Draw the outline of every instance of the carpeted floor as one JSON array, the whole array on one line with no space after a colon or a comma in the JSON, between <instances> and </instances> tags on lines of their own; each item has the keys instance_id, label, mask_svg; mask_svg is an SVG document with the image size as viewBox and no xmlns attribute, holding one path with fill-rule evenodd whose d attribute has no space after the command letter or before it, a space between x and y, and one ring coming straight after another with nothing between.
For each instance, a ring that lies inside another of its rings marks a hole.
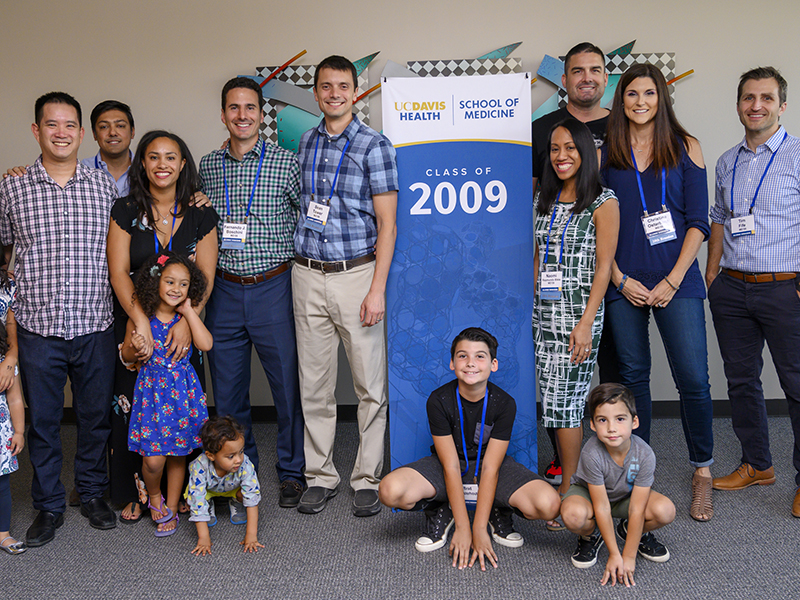
<instances>
[{"instance_id":1,"label":"carpeted floor","mask_svg":"<svg viewBox=\"0 0 800 600\"><path fill-rule=\"evenodd\" d=\"M277 478L269 465L274 463L275 424L256 425L256 433L261 454L263 499L260 508L259 539L266 547L254 555L243 555L239 546L245 528L232 525L223 512L212 531L213 556L199 558L189 554L197 538L193 525L182 521L176 536L155 540L153 524L145 520L108 531L92 530L77 508L67 508L65 523L52 542L18 557L0 556L0 587L7 598L30 599L280 598L337 599L559 599L797 599L800 595L800 519L791 518L790 507L795 489L791 459L792 437L787 417L770 418L777 484L734 492L715 492L715 517L710 523L695 523L688 515L690 468L679 420L661 419L654 423L652 443L657 455L656 489L672 498L679 511L675 522L657 534L673 555L664 565L638 559L635 589L601 588L599 584L607 554L603 548L597 566L584 570L573 568L569 560L576 538L568 532L550 533L541 522L514 520L526 543L518 550L495 546L500 566L484 573L476 567L462 571L451 568L445 549L424 555L412 547L424 521L421 514L383 511L376 517L358 520L349 512L353 493L345 483L321 515L305 515L277 507ZM25 451L20 472L11 476L13 499L12 533L22 538L34 515L29 498L31 468ZM724 475L738 466L739 448L727 418L714 421L716 441L714 475ZM349 473L355 454L358 433L354 423L341 423L338 430L336 462L342 473ZM69 463L74 452L75 425L64 425L62 437ZM549 460L549 441L540 430L540 463ZM73 475L71 464L65 464L63 476L69 491Z\"/></svg>"}]
</instances>

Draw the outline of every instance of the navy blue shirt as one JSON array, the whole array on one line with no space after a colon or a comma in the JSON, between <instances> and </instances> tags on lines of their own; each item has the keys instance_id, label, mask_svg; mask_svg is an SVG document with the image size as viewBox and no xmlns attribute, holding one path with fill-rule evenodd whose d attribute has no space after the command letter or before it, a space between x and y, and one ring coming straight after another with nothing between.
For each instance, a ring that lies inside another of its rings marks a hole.
<instances>
[{"instance_id":1,"label":"navy blue shirt","mask_svg":"<svg viewBox=\"0 0 800 600\"><path fill-rule=\"evenodd\" d=\"M679 257L687 231L693 227L701 231L706 239L710 233L708 218L709 208L706 169L698 167L684 151L677 167L667 170L666 183L666 207L670 211L676 230L677 238L652 247L645 235L642 223L643 209L635 171L631 169L620 170L606 165L606 149L604 146L601 174L605 185L615 191L619 201L620 217L619 238L615 258L620 271L652 290L661 280L671 272ZM661 200L662 190L660 172L651 164L641 175L646 204L650 214L661 210ZM687 272L674 298L705 298L705 285L696 259ZM610 302L624 297L613 285L609 285L605 301Z\"/></svg>"}]
</instances>

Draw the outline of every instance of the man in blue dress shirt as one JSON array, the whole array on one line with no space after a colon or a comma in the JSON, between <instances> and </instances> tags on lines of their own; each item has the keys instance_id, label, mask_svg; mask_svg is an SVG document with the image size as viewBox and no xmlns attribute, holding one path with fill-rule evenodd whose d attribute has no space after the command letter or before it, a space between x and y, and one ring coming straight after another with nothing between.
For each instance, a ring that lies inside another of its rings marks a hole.
<instances>
[{"instance_id":1,"label":"man in blue dress shirt","mask_svg":"<svg viewBox=\"0 0 800 600\"><path fill-rule=\"evenodd\" d=\"M800 288L800 235L800 139L789 135L778 121L786 108L787 83L775 68L765 67L751 70L741 76L738 89L737 112L745 130L745 139L720 157L716 169L716 201L711 213L712 226L706 275L710 305L727 379L734 431L742 445L741 465L729 476L713 479L713 488L720 490L736 490L751 486L771 484L776 480L769 447L767 414L760 377L763 364L762 352L765 340L769 347L782 389L786 395L795 440L793 460L797 472L796 483L800 486ZM799 490L794 497L792 515L800 518L800 494Z\"/></svg>"}]
</instances>

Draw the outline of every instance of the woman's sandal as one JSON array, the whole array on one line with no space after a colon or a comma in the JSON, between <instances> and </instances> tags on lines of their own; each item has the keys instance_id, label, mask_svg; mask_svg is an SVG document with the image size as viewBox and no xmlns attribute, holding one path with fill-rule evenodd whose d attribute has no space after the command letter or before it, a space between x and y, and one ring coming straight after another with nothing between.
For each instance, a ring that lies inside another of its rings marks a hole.
<instances>
[{"instance_id":1,"label":"woman's sandal","mask_svg":"<svg viewBox=\"0 0 800 600\"><path fill-rule=\"evenodd\" d=\"M696 473L692 476L692 500L690 508L690 516L694 519L702 522L709 521L713 516L712 491L712 477L708 476L702 476Z\"/></svg>"},{"instance_id":2,"label":"woman's sandal","mask_svg":"<svg viewBox=\"0 0 800 600\"><path fill-rule=\"evenodd\" d=\"M166 506L164 497L161 494L161 504L160 508L156 508L149 500L147 507L153 511L164 516L157 519L153 519L154 523L161 524L171 521L174 515L171 509L167 506Z\"/></svg>"},{"instance_id":3,"label":"woman's sandal","mask_svg":"<svg viewBox=\"0 0 800 600\"><path fill-rule=\"evenodd\" d=\"M11 555L17 555L23 553L28 549L25 543L21 541L17 541L12 536L8 536L0 540L0 549L1 549ZM4 543L8 540L15 540L13 543L7 545Z\"/></svg>"},{"instance_id":4,"label":"woman's sandal","mask_svg":"<svg viewBox=\"0 0 800 600\"><path fill-rule=\"evenodd\" d=\"M119 519L120 522L130 524L137 523L144 517L145 511L149 505L138 502L130 502L126 506L131 506L131 515L133 515L134 507L138 505L139 507L139 517L124 518L122 514L124 512L125 508L120 512Z\"/></svg>"}]
</instances>

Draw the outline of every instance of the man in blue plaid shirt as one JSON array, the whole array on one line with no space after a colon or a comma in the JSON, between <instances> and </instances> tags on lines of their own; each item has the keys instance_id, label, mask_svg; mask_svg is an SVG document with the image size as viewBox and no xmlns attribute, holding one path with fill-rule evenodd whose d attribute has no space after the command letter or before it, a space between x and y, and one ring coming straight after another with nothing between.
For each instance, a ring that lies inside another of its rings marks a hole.
<instances>
[{"instance_id":1,"label":"man in blue plaid shirt","mask_svg":"<svg viewBox=\"0 0 800 600\"><path fill-rule=\"evenodd\" d=\"M9 253L12 243L16 251L17 297L14 306L24 394L29 406L30 426L28 434L29 451L34 473L31 492L34 508L39 511L25 538L29 546L40 546L51 541L65 518L65 489L60 479L63 458L60 435L66 381L69 375L78 427L77 449L75 459L75 481L81 503L81 512L97 530L116 527L116 516L102 498L108 484L105 447L110 433L110 413L116 348L114 342L111 292L106 259L106 242L111 208L118 194L115 185L105 173L78 164L77 157L83 134L80 104L71 96L61 92L50 92L36 100L33 132L42 153L23 177L10 177L0 182L0 241Z\"/></svg>"},{"instance_id":2,"label":"man in blue plaid shirt","mask_svg":"<svg viewBox=\"0 0 800 600\"><path fill-rule=\"evenodd\" d=\"M297 508L302 513L318 513L335 493L340 480L332 456L336 425L336 381L339 340L344 342L359 403L358 416L360 443L350 481L355 493L352 512L357 516L372 516L380 511L377 489L382 468L387 405L385 329L385 288L396 237L397 176L395 151L388 139L359 122L351 113L358 92L356 68L348 59L334 55L320 62L314 74L314 95L324 116L320 124L303 135L299 148L302 183L300 214L295 234L295 265L292 276L302 404L305 423L306 490Z\"/></svg>"},{"instance_id":3,"label":"man in blue plaid shirt","mask_svg":"<svg viewBox=\"0 0 800 600\"><path fill-rule=\"evenodd\" d=\"M259 126L263 119L264 100L260 86L251 78L238 77L227 82L222 91L222 120L231 135L227 148L211 152L201 160L200 167L203 189L220 215L219 228L220 251L213 291L206 307L205 323L214 337L214 347L209 353L214 399L219 414L232 416L245 427L245 453L258 470L258 453L251 428L250 369L252 347L256 349L269 383L278 420L277 471L280 482L279 506L296 507L303 489L303 422L298 383L297 360L290 274L293 255L293 233L297 218L300 188L300 172L296 156L291 152L267 143L259 137Z\"/></svg>"}]
</instances>

